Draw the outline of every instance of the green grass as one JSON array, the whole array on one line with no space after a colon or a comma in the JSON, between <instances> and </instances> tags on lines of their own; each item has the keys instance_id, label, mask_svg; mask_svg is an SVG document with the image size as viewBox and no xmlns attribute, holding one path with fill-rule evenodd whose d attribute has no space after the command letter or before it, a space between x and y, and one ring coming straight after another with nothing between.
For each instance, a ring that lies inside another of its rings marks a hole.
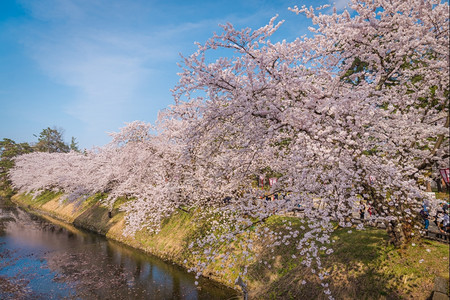
<instances>
[{"instance_id":1,"label":"green grass","mask_svg":"<svg viewBox=\"0 0 450 300\"><path fill-rule=\"evenodd\" d=\"M331 273L324 281L329 284L333 295L337 299L427 299L431 294L434 278L438 276L448 279L449 251L448 244L425 240L416 241L414 246L410 244L403 249L397 249L387 243L388 237L385 231L376 229L369 229L358 231L353 229L352 233L348 233L348 229L338 229L332 234L334 254L320 256L324 267ZM277 268L278 276L274 279L270 277L271 273L267 273L266 276L256 278L261 282L266 282L263 286L259 286L254 296L264 298L264 295L270 295L269 299L326 299L319 281L311 272L299 263L302 259L290 257L291 251L284 246L277 247L275 253L281 256L281 264ZM259 265L253 270L253 274L261 274L265 271L263 266ZM302 280L306 280L308 284L301 284Z\"/></svg>"},{"instance_id":2,"label":"green grass","mask_svg":"<svg viewBox=\"0 0 450 300\"><path fill-rule=\"evenodd\" d=\"M42 206L48 202L55 199L57 197L63 195L63 193L61 192L45 191L38 196L33 199L33 195L29 193L30 194L23 194L17 195L19 201L22 203L36 207L38 207Z\"/></svg>"},{"instance_id":3,"label":"green grass","mask_svg":"<svg viewBox=\"0 0 450 300\"><path fill-rule=\"evenodd\" d=\"M0 183L0 197L7 199L11 198L15 193L14 189L13 189L8 185L5 186L4 184L2 187Z\"/></svg>"},{"instance_id":4,"label":"green grass","mask_svg":"<svg viewBox=\"0 0 450 300\"><path fill-rule=\"evenodd\" d=\"M147 248L152 248L158 252L162 252L169 248L175 252L171 258L171 260L181 261L184 260L185 256L183 252L189 240L189 238L195 231L195 222L192 222L193 214L191 213L187 213L181 210L177 210L171 217L165 218L161 226L160 232L156 234L152 234L146 229L141 230L136 233L135 238L136 240Z\"/></svg>"},{"instance_id":5,"label":"green grass","mask_svg":"<svg viewBox=\"0 0 450 300\"><path fill-rule=\"evenodd\" d=\"M98 202L102 200L106 199L107 195L108 194L102 193L97 193L94 195L89 197L85 200L84 200L83 204L83 208L87 208L92 206L96 204Z\"/></svg>"},{"instance_id":6,"label":"green grass","mask_svg":"<svg viewBox=\"0 0 450 300\"><path fill-rule=\"evenodd\" d=\"M117 210L124 204L134 199L135 198L129 198L125 196L121 196L116 199L113 205L113 209ZM104 194L104 198L102 199L106 198L106 196L108 195Z\"/></svg>"},{"instance_id":7,"label":"green grass","mask_svg":"<svg viewBox=\"0 0 450 300\"><path fill-rule=\"evenodd\" d=\"M362 231L352 230L352 233L348 233L348 229L341 228L335 231L332 238L335 242L334 246L335 250L334 255L344 264L350 261L357 261L366 264L371 262L380 256L385 249L385 245L388 238L386 231L368 228Z\"/></svg>"},{"instance_id":8,"label":"green grass","mask_svg":"<svg viewBox=\"0 0 450 300\"><path fill-rule=\"evenodd\" d=\"M435 195L436 195L436 199L447 201L450 201L450 194L445 192L436 192Z\"/></svg>"}]
</instances>

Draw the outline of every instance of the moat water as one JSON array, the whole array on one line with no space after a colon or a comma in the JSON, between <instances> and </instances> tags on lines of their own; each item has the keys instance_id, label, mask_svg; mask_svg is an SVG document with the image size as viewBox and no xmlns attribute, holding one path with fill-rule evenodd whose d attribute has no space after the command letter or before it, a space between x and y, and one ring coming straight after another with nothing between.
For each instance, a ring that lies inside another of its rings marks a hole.
<instances>
[{"instance_id":1,"label":"moat water","mask_svg":"<svg viewBox=\"0 0 450 300\"><path fill-rule=\"evenodd\" d=\"M70 226L62 224L58 225L47 220L28 213L7 200L0 198L0 299L158 299L238 299L235 292L205 279L198 280L199 285L195 285L195 277L183 269L137 250L107 239L102 236Z\"/></svg>"}]
</instances>

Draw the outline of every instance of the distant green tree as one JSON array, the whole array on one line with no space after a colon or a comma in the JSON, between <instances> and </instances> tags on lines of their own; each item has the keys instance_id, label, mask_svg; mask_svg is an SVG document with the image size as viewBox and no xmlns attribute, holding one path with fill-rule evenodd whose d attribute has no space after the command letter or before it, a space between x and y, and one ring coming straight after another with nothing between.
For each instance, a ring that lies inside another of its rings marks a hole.
<instances>
[{"instance_id":1,"label":"distant green tree","mask_svg":"<svg viewBox=\"0 0 450 300\"><path fill-rule=\"evenodd\" d=\"M13 191L11 187L11 183L8 178L8 171L14 166L14 162L13 158L19 155L32 152L33 148L27 143L19 143L19 144L12 140L5 137L0 143L0 192L5 196L10 196Z\"/></svg>"},{"instance_id":2,"label":"distant green tree","mask_svg":"<svg viewBox=\"0 0 450 300\"><path fill-rule=\"evenodd\" d=\"M69 149L77 152L81 152L80 151L78 147L78 142L76 142L76 138L74 137L72 137L70 146L69 147L71 148Z\"/></svg>"},{"instance_id":3,"label":"distant green tree","mask_svg":"<svg viewBox=\"0 0 450 300\"><path fill-rule=\"evenodd\" d=\"M46 129L43 129L38 138L38 143L34 147L35 150L41 152L48 152L52 153L53 152L66 153L70 151L70 146L65 143L63 139L63 130L60 129L47 127Z\"/></svg>"}]
</instances>

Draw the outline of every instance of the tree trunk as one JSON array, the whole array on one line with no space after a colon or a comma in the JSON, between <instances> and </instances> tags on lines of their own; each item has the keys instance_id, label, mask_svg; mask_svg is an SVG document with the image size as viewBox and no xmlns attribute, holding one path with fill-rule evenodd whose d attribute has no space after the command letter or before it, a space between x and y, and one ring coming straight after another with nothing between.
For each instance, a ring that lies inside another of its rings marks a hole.
<instances>
[{"instance_id":1,"label":"tree trunk","mask_svg":"<svg viewBox=\"0 0 450 300\"><path fill-rule=\"evenodd\" d=\"M437 187L439 193L443 191L442 190L441 180L439 177L436 181Z\"/></svg>"},{"instance_id":2,"label":"tree trunk","mask_svg":"<svg viewBox=\"0 0 450 300\"><path fill-rule=\"evenodd\" d=\"M429 183L427 180L426 185L426 192L432 192L430 181Z\"/></svg>"},{"instance_id":3,"label":"tree trunk","mask_svg":"<svg viewBox=\"0 0 450 300\"><path fill-rule=\"evenodd\" d=\"M386 229L390 239L389 238L389 243L394 245L396 247L401 247L411 240L412 227L408 224L402 224L402 223L395 220L393 221L388 221L386 225Z\"/></svg>"}]
</instances>

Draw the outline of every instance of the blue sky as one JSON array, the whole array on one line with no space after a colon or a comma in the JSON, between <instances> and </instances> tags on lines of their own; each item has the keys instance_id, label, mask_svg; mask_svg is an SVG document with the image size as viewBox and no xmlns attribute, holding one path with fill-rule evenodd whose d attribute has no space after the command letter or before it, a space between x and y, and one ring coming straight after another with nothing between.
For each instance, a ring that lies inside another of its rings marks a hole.
<instances>
[{"instance_id":1,"label":"blue sky","mask_svg":"<svg viewBox=\"0 0 450 300\"><path fill-rule=\"evenodd\" d=\"M203 42L215 32L221 31L218 25L229 22L240 28L248 27L255 29L265 25L277 13L280 20L287 20L274 38L290 40L307 33L308 19L288 11L288 7L305 5L309 6L336 2L337 9L343 9L347 0L332 1L250 0L207 1L137 0L0 0L0 139L7 137L19 142L34 142L42 129L55 126L63 129L66 142L74 135L82 149L105 145L110 140L107 132L115 132L127 122L138 120L154 123L158 112L174 102L170 90L178 81L180 53L187 56L196 50L194 42Z\"/></svg>"}]
</instances>

